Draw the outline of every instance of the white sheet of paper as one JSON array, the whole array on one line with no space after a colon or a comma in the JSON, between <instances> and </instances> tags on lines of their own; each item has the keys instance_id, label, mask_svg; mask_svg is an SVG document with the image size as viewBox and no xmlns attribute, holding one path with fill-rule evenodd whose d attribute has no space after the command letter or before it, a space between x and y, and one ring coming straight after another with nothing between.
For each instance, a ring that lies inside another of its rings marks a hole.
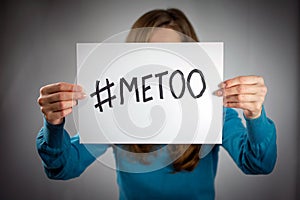
<instances>
[{"instance_id":1,"label":"white sheet of paper","mask_svg":"<svg viewBox=\"0 0 300 200\"><path fill-rule=\"evenodd\" d=\"M223 108L223 99L212 94L218 89L218 84L223 81L223 43L98 43L77 43L77 83L82 86L87 95L86 99L79 101L77 124L81 143L142 144L152 143L157 144L188 144L192 143L203 144L222 144ZM200 97L192 97L192 93L196 96L203 90L204 94ZM109 80L109 90L104 88ZM204 75L204 83L202 80L199 71ZM109 91L111 96L116 98L109 99ZM98 84L98 92L95 91ZM182 72L183 78L179 73ZM120 88L123 88L123 94Z\"/></svg>"}]
</instances>

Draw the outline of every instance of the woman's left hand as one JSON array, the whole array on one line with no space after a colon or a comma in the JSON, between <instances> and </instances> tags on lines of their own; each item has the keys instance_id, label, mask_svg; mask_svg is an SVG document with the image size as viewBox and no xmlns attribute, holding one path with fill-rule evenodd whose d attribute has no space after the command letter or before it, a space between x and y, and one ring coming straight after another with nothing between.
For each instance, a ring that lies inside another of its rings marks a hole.
<instances>
[{"instance_id":1,"label":"woman's left hand","mask_svg":"<svg viewBox=\"0 0 300 200\"><path fill-rule=\"evenodd\" d=\"M265 86L263 77L257 76L240 76L225 81L220 85L221 89L219 89L216 93L217 96L223 96L224 100L223 101L225 107L236 108L243 109L244 115L248 118L252 119L257 118L261 115L262 107L265 97L267 93L267 87Z\"/></svg>"}]
</instances>

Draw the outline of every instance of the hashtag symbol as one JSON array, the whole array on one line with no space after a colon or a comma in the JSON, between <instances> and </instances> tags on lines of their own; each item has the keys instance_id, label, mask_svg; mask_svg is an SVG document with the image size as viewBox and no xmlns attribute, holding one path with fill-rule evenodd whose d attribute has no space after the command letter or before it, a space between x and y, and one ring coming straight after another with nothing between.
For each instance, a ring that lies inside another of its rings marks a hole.
<instances>
[{"instance_id":1,"label":"hashtag symbol","mask_svg":"<svg viewBox=\"0 0 300 200\"><path fill-rule=\"evenodd\" d=\"M99 111L102 112L103 112L102 104L103 106L103 104L108 102L109 103L109 107L112 107L112 100L116 98L116 96L111 96L111 87L114 86L114 83L109 83L109 81L110 80L106 79L106 86L102 88L99 91L99 86L100 82L98 79L96 82L96 91L93 93L89 95L92 97L97 96L97 104L95 104L95 108L98 108L99 106ZM109 97L101 101L100 94L101 92L105 91L106 90L107 90L108 96Z\"/></svg>"}]
</instances>

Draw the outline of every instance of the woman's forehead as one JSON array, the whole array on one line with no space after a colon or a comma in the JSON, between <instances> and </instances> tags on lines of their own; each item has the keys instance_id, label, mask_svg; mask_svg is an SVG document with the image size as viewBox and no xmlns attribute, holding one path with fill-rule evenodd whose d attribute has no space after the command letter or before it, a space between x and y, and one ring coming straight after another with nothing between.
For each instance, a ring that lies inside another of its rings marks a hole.
<instances>
[{"instance_id":1,"label":"woman's forehead","mask_svg":"<svg viewBox=\"0 0 300 200\"><path fill-rule=\"evenodd\" d=\"M175 31L171 29L163 28L157 28L159 29L155 29L151 35L149 42L162 42L160 43L169 42L181 42L181 39L179 34Z\"/></svg>"}]
</instances>

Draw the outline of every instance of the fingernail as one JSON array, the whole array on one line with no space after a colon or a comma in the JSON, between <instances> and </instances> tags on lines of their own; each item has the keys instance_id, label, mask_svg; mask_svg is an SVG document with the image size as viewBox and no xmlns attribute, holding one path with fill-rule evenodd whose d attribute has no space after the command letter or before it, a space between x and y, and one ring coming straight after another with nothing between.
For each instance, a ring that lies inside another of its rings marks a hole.
<instances>
[{"instance_id":1,"label":"fingernail","mask_svg":"<svg viewBox=\"0 0 300 200\"><path fill-rule=\"evenodd\" d=\"M82 91L82 87L80 85L76 85L75 90L78 91Z\"/></svg>"},{"instance_id":2,"label":"fingernail","mask_svg":"<svg viewBox=\"0 0 300 200\"><path fill-rule=\"evenodd\" d=\"M214 95L218 96L222 96L223 93L222 90L218 90L214 92Z\"/></svg>"},{"instance_id":3,"label":"fingernail","mask_svg":"<svg viewBox=\"0 0 300 200\"><path fill-rule=\"evenodd\" d=\"M87 96L85 92L81 92L80 94L80 98L85 98Z\"/></svg>"},{"instance_id":4,"label":"fingernail","mask_svg":"<svg viewBox=\"0 0 300 200\"><path fill-rule=\"evenodd\" d=\"M218 85L220 88L225 88L226 86L227 85L223 82Z\"/></svg>"},{"instance_id":5,"label":"fingernail","mask_svg":"<svg viewBox=\"0 0 300 200\"><path fill-rule=\"evenodd\" d=\"M222 90L218 90L217 93L218 96L222 96L223 93Z\"/></svg>"}]
</instances>

